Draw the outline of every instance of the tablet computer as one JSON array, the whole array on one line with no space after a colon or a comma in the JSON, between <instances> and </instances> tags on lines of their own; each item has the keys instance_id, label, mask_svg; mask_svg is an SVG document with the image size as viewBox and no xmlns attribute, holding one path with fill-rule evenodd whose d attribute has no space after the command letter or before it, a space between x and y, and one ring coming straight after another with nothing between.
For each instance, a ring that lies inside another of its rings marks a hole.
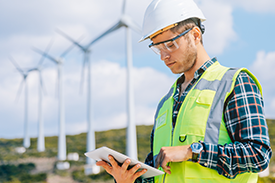
<instances>
[{"instance_id":1,"label":"tablet computer","mask_svg":"<svg viewBox=\"0 0 275 183\"><path fill-rule=\"evenodd\" d=\"M95 160L98 161L105 160L103 161L109 162L108 155L112 155L120 165L128 158L132 160L131 161L130 166L135 166L138 162L141 166L139 170L146 169L147 169L147 172L140 177L145 178L153 177L159 175L164 174L164 172L159 170L155 168L145 164L137 160L130 158L127 156L123 154L111 149L107 147L104 146L102 147L89 152L85 153L86 156Z\"/></svg>"}]
</instances>

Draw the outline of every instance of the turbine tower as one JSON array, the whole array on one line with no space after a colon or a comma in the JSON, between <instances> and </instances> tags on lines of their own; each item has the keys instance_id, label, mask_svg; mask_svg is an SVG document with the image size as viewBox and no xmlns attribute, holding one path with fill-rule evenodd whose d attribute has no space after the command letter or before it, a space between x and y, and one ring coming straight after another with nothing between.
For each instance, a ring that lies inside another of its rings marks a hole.
<instances>
[{"instance_id":1,"label":"turbine tower","mask_svg":"<svg viewBox=\"0 0 275 183\"><path fill-rule=\"evenodd\" d=\"M137 146L136 133L136 129L134 115L134 92L133 88L132 71L132 53L131 32L130 28L131 29L141 34L141 30L139 26L127 15L125 13L126 0L123 0L122 14L118 22L113 26L105 32L91 42L88 46L90 46L102 38L116 30L122 27L126 27L126 45L127 67L127 109L128 117L126 137L126 154L130 157L134 159L137 159Z\"/></svg>"},{"instance_id":2,"label":"turbine tower","mask_svg":"<svg viewBox=\"0 0 275 183\"><path fill-rule=\"evenodd\" d=\"M41 71L41 67L39 65L38 68L34 69L35 70L38 72L39 76L40 83L39 88L39 99L38 116L38 130L37 147L37 151L40 152L44 152L45 150L45 144L44 129L43 112L43 108L42 110L43 104L43 84Z\"/></svg>"},{"instance_id":3,"label":"turbine tower","mask_svg":"<svg viewBox=\"0 0 275 183\"><path fill-rule=\"evenodd\" d=\"M24 117L24 134L23 145L25 148L29 148L30 146L29 128L28 119L28 89L27 78L30 71L21 69L14 59L10 56L10 59L13 64L20 74L22 75L23 79L20 85L17 95L16 100L18 100L20 95L20 93L24 85L25 85L25 100Z\"/></svg>"}]
</instances>

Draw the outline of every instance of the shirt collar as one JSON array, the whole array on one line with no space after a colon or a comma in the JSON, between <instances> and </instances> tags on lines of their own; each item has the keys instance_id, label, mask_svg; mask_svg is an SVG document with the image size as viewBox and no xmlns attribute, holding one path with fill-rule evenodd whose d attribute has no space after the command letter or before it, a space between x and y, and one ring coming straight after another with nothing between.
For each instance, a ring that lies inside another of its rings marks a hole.
<instances>
[{"instance_id":1,"label":"shirt collar","mask_svg":"<svg viewBox=\"0 0 275 183\"><path fill-rule=\"evenodd\" d=\"M215 63L217 60L215 56L213 59L212 57L212 59L205 62L194 74L194 79L198 79L205 71L205 70ZM178 84L179 84L183 83L185 78L184 73L182 75L178 80Z\"/></svg>"},{"instance_id":2,"label":"shirt collar","mask_svg":"<svg viewBox=\"0 0 275 183\"><path fill-rule=\"evenodd\" d=\"M212 58L212 59L205 62L194 74L194 78L197 79L203 74L201 73L205 73L203 72L217 61L216 57Z\"/></svg>"}]
</instances>

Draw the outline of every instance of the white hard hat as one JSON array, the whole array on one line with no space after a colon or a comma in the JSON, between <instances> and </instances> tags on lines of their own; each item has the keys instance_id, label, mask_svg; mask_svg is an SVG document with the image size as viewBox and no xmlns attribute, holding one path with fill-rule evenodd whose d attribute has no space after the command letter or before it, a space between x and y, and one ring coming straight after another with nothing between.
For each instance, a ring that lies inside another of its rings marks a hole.
<instances>
[{"instance_id":1,"label":"white hard hat","mask_svg":"<svg viewBox=\"0 0 275 183\"><path fill-rule=\"evenodd\" d=\"M139 42L143 41L154 36L158 34L159 30L161 32L169 29L176 26L178 22L189 19L190 18L198 18L202 22L206 20L202 12L198 7L193 0L153 0L146 10L143 22L142 32L142 36L143 36Z\"/></svg>"}]
</instances>

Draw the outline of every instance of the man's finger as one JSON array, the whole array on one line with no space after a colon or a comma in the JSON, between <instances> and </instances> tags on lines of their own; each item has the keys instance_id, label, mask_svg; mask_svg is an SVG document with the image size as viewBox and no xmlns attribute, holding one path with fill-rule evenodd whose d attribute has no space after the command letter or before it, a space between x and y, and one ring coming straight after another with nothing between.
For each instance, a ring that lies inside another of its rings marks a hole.
<instances>
[{"instance_id":1,"label":"man's finger","mask_svg":"<svg viewBox=\"0 0 275 183\"><path fill-rule=\"evenodd\" d=\"M131 174L136 174L134 173L138 171L138 169L142 166L139 164L137 164L129 170Z\"/></svg>"},{"instance_id":2,"label":"man's finger","mask_svg":"<svg viewBox=\"0 0 275 183\"><path fill-rule=\"evenodd\" d=\"M124 171L127 171L129 164L130 166L131 160L130 159L126 159L122 165L123 166L121 166Z\"/></svg>"},{"instance_id":3,"label":"man's finger","mask_svg":"<svg viewBox=\"0 0 275 183\"><path fill-rule=\"evenodd\" d=\"M108 157L112 166L112 167L117 168L119 167L116 161L113 157L114 156L110 155Z\"/></svg>"},{"instance_id":4,"label":"man's finger","mask_svg":"<svg viewBox=\"0 0 275 183\"><path fill-rule=\"evenodd\" d=\"M156 163L155 168L159 168L161 166L162 158L162 153L159 153L156 159Z\"/></svg>"},{"instance_id":5,"label":"man's finger","mask_svg":"<svg viewBox=\"0 0 275 183\"><path fill-rule=\"evenodd\" d=\"M134 179L136 179L147 172L147 169L142 169L144 170L139 171L134 174Z\"/></svg>"},{"instance_id":6,"label":"man's finger","mask_svg":"<svg viewBox=\"0 0 275 183\"><path fill-rule=\"evenodd\" d=\"M110 173L112 168L107 162L103 161L100 161L96 162L97 167L98 166L102 166L108 173Z\"/></svg>"},{"instance_id":7,"label":"man's finger","mask_svg":"<svg viewBox=\"0 0 275 183\"><path fill-rule=\"evenodd\" d=\"M168 160L164 160L161 165L161 166L166 173L171 174L170 168L169 164L171 163L166 161Z\"/></svg>"}]
</instances>

